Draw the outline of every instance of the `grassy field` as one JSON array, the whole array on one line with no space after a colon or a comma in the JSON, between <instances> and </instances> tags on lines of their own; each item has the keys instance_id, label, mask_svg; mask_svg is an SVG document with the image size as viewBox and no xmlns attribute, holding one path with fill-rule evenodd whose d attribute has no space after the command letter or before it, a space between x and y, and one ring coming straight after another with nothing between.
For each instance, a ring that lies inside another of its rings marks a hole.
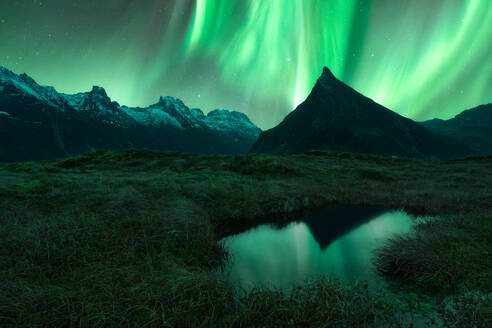
<instances>
[{"instance_id":1,"label":"grassy field","mask_svg":"<svg viewBox=\"0 0 492 328\"><path fill-rule=\"evenodd\" d=\"M95 151L82 156L65 160L0 165L0 327L364 327L408 327L418 318L427 318L437 325L453 327L490 327L492 323L492 224L492 157L470 158L450 161L389 158L341 153L312 152L305 155L285 157L264 155L204 156L144 151L111 152ZM278 290L258 289L242 296L214 272L229 256L217 239L263 222L286 222L306 212L337 204L383 205L390 209L403 209L413 214L440 215L443 220L421 223L412 233L390 240L378 250L376 260L378 271L396 283L393 291L374 294L362 286L345 286L334 280L311 281L287 295Z\"/></svg>"}]
</instances>

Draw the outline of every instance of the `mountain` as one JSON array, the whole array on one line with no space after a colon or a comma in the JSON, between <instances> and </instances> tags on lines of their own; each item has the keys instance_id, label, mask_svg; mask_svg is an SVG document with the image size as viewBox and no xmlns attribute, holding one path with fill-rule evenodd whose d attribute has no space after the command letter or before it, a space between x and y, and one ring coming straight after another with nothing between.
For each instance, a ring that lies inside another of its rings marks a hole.
<instances>
[{"instance_id":1,"label":"mountain","mask_svg":"<svg viewBox=\"0 0 492 328\"><path fill-rule=\"evenodd\" d=\"M467 155L470 151L464 144L454 139L432 133L423 126L388 109L376 103L335 78L331 71L325 67L321 75L307 99L292 112L275 128L262 132L259 138L250 151L254 153L268 153L289 154L302 153L315 149L324 149L334 151L365 153L390 156L414 157L418 158L431 157L447 158Z\"/></svg>"},{"instance_id":2,"label":"mountain","mask_svg":"<svg viewBox=\"0 0 492 328\"><path fill-rule=\"evenodd\" d=\"M70 95L57 92L53 87L41 86L26 74L18 75L0 65L0 162L36 160L58 158L82 153L92 149L105 149L116 150L145 148L150 149L213 154L246 153L262 131L251 122L247 116L241 113L224 110L215 110L206 115L199 109L187 107L181 100L170 97L161 97L157 103L146 108L132 108L121 106L110 99L103 88L95 86L88 92Z\"/></svg>"},{"instance_id":3,"label":"mountain","mask_svg":"<svg viewBox=\"0 0 492 328\"><path fill-rule=\"evenodd\" d=\"M419 123L430 131L436 134L452 138L465 144L470 149L472 154L479 154L483 155L492 154L492 104L486 104L464 111L453 118L448 120L435 119Z\"/></svg>"}]
</instances>

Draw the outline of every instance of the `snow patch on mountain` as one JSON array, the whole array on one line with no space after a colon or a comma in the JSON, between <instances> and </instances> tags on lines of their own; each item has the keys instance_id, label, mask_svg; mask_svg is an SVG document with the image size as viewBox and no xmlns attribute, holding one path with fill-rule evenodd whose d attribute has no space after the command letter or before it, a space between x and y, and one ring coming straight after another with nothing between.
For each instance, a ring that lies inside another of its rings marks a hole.
<instances>
[{"instance_id":1,"label":"snow patch on mountain","mask_svg":"<svg viewBox=\"0 0 492 328\"><path fill-rule=\"evenodd\" d=\"M18 75L7 69L0 66L0 92L12 92L14 95L27 96L35 98L40 101L48 104L54 107L60 104L61 96L52 86L42 86L35 82L32 78L25 74Z\"/></svg>"},{"instance_id":2,"label":"snow patch on mountain","mask_svg":"<svg viewBox=\"0 0 492 328\"><path fill-rule=\"evenodd\" d=\"M157 127L170 125L178 128L183 129L183 126L173 117L164 111L159 107L153 106L146 108L131 108L124 106L120 108L138 122L143 125L148 126L152 126Z\"/></svg>"},{"instance_id":3,"label":"snow patch on mountain","mask_svg":"<svg viewBox=\"0 0 492 328\"><path fill-rule=\"evenodd\" d=\"M205 120L206 123L209 128L216 131L227 132L231 132L235 131L256 137L261 133L261 129L254 125L245 114L235 111L231 111L223 109L217 109L209 112Z\"/></svg>"},{"instance_id":4,"label":"snow patch on mountain","mask_svg":"<svg viewBox=\"0 0 492 328\"><path fill-rule=\"evenodd\" d=\"M183 128L204 128L205 126L203 119L204 115L202 111L196 108L191 109L184 104L182 100L168 96L164 97L160 97L159 102L153 106L160 107L164 111L176 119L180 123Z\"/></svg>"},{"instance_id":5,"label":"snow patch on mountain","mask_svg":"<svg viewBox=\"0 0 492 328\"><path fill-rule=\"evenodd\" d=\"M62 95L67 105L73 108L78 110L82 110L83 106L83 104L87 96L87 93L79 93L74 95L62 94Z\"/></svg>"},{"instance_id":6,"label":"snow patch on mountain","mask_svg":"<svg viewBox=\"0 0 492 328\"><path fill-rule=\"evenodd\" d=\"M262 130L254 125L245 114L238 112L221 109L212 111L206 116L199 108L189 108L179 99L171 97L161 97L158 103L146 108L131 108L124 106L120 108L141 124L148 126L164 126L169 125L183 129L204 128L223 133L230 133L234 132L254 137L258 137Z\"/></svg>"},{"instance_id":7,"label":"snow patch on mountain","mask_svg":"<svg viewBox=\"0 0 492 328\"><path fill-rule=\"evenodd\" d=\"M262 131L252 123L246 115L238 112L225 110L215 110L206 115L200 109L187 107L182 100L168 96L159 98L157 103L146 108L130 108L126 106L121 106L116 102L111 101L103 87L94 86L90 92L71 94L58 93L53 87L39 85L32 78L25 74L18 75L0 65L0 92L7 93L12 96L23 96L33 98L42 103L46 104L49 110L62 112L66 115L83 115L100 122L115 126L127 127L139 125L158 127L172 127L184 130L189 129L207 129L223 133L233 132L256 138Z\"/></svg>"},{"instance_id":8,"label":"snow patch on mountain","mask_svg":"<svg viewBox=\"0 0 492 328\"><path fill-rule=\"evenodd\" d=\"M118 102L112 102L103 87L94 86L90 92L74 94L75 95L64 95L64 98L66 105L79 112L84 112L100 121L111 125L125 127L135 126L137 123L135 119L119 106Z\"/></svg>"}]
</instances>

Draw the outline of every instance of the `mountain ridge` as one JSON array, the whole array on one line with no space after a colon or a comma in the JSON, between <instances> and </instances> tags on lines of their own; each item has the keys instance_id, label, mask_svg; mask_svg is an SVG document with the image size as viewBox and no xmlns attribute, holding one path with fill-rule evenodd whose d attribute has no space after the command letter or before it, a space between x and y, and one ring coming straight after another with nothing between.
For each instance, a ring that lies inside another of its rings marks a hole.
<instances>
[{"instance_id":1,"label":"mountain ridge","mask_svg":"<svg viewBox=\"0 0 492 328\"><path fill-rule=\"evenodd\" d=\"M466 144L470 151L477 154L492 154L492 103L488 103L469 109L465 110L454 117L447 120L437 119L437 118L419 123L435 134L458 140Z\"/></svg>"},{"instance_id":2,"label":"mountain ridge","mask_svg":"<svg viewBox=\"0 0 492 328\"><path fill-rule=\"evenodd\" d=\"M181 100L171 97L160 97L157 103L144 108L123 106L109 98L104 88L94 85L90 91L73 94L58 93L52 86L42 86L26 74L17 74L0 65L0 112L5 113L0 116L0 162L50 159L79 154L97 148L116 150L149 148L149 149L211 154L231 154L247 152L261 131L245 114L237 115L235 111L221 110L221 115L206 115L199 109L187 107Z\"/></svg>"}]
</instances>

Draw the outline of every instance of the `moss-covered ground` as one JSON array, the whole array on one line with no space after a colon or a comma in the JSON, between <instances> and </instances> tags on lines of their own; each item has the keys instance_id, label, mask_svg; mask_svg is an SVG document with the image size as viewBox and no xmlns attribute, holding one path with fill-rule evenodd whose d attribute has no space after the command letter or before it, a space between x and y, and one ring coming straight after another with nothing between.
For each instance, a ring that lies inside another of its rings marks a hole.
<instances>
[{"instance_id":1,"label":"moss-covered ground","mask_svg":"<svg viewBox=\"0 0 492 328\"><path fill-rule=\"evenodd\" d=\"M449 161L390 158L344 153L311 152L305 155L283 157L266 155L206 156L140 151L114 152L94 151L85 155L64 160L0 165L0 327L405 327L422 317L436 325L454 327L491 327L492 291L492 157L469 158ZM390 240L378 250L375 260L379 272L395 283L395 290L374 294L363 286L345 286L334 280L319 280L307 282L287 295L278 290L257 289L243 295L214 272L229 256L218 240L222 237L265 222L286 222L308 211L339 204L382 205L390 209L403 209L412 214L439 215L442 219L419 224L412 233Z\"/></svg>"}]
</instances>

